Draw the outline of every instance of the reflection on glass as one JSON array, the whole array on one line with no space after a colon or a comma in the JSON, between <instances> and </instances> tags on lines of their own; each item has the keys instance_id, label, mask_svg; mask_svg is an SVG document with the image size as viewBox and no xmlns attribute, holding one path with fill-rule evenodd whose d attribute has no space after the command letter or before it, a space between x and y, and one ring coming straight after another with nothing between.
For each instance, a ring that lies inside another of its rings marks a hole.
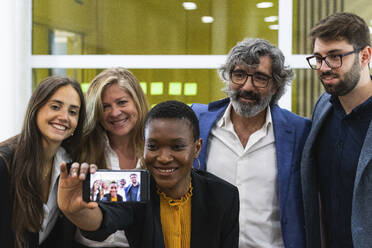
<instances>
[{"instance_id":1,"label":"reflection on glass","mask_svg":"<svg viewBox=\"0 0 372 248\"><path fill-rule=\"evenodd\" d=\"M182 83L180 82L170 82L169 85L169 89L168 94L171 95L181 95L182 93Z\"/></svg>"},{"instance_id":2,"label":"reflection on glass","mask_svg":"<svg viewBox=\"0 0 372 248\"><path fill-rule=\"evenodd\" d=\"M208 103L225 97L225 93L222 92L223 84L218 77L216 70L210 69L194 69L190 70L182 69L129 69L137 77L151 107L152 106L166 100L178 100L187 103ZM75 78L81 85L84 92L86 92L90 84L90 82L102 69L75 69L77 73L70 69L57 70L49 69L33 69L33 89L43 79L50 75L66 75Z\"/></svg>"},{"instance_id":3,"label":"reflection on glass","mask_svg":"<svg viewBox=\"0 0 372 248\"><path fill-rule=\"evenodd\" d=\"M183 1L167 0L158 1L148 0L127 0L123 1L113 0L65 1L55 0L33 0L33 15L32 50L33 54L184 54L226 54L239 41L246 37L261 37L277 45L278 30L271 30L268 26L278 24L278 20L272 19L270 23L264 21L266 17L278 16L278 0L272 1L268 8L260 8L256 6L257 1L235 0L205 0L182 5Z\"/></svg>"},{"instance_id":4,"label":"reflection on glass","mask_svg":"<svg viewBox=\"0 0 372 248\"><path fill-rule=\"evenodd\" d=\"M312 45L309 36L311 28L320 20L331 14L344 11L356 13L364 19L367 23L371 18L370 11L372 7L372 1L368 0L330 0L326 1L306 0L293 0L293 54L312 54Z\"/></svg>"},{"instance_id":5,"label":"reflection on glass","mask_svg":"<svg viewBox=\"0 0 372 248\"><path fill-rule=\"evenodd\" d=\"M320 95L324 92L324 90L318 77L316 71L312 70L310 69L295 69L294 72L296 76L294 81L292 85L292 111L302 116L310 117L312 113L315 104Z\"/></svg>"}]
</instances>

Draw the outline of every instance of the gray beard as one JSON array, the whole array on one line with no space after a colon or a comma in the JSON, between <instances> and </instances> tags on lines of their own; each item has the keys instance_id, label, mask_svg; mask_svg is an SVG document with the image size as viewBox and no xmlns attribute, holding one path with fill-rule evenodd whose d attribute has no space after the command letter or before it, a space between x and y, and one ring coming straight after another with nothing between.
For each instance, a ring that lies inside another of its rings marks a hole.
<instances>
[{"instance_id":1,"label":"gray beard","mask_svg":"<svg viewBox=\"0 0 372 248\"><path fill-rule=\"evenodd\" d=\"M267 108L267 107L270 103L272 96L272 94L268 94L263 96L259 94L259 99L256 100L256 103L250 103L240 102L239 99L239 91L234 90L227 86L224 90L224 91L230 99L232 106L236 113L240 115L241 116L248 118L256 116L258 114Z\"/></svg>"}]
</instances>

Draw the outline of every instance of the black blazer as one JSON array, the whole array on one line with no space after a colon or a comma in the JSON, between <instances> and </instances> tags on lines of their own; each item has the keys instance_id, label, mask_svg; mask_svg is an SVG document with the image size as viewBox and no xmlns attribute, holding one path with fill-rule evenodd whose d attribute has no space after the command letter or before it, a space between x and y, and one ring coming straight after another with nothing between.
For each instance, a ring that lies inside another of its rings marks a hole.
<instances>
[{"instance_id":1,"label":"black blazer","mask_svg":"<svg viewBox=\"0 0 372 248\"><path fill-rule=\"evenodd\" d=\"M196 170L192 170L192 178L193 192L191 202L192 206L191 227L191 248L203 248L207 247L220 248L238 248L239 230L239 196L238 189L229 183L207 172ZM103 221L99 230L92 232L81 232L88 238L102 241L109 235L119 229L124 229L128 239L131 248L164 248L164 241L160 217L160 202L158 194L156 192L156 185L154 179L151 177L150 189L151 193L151 199L149 203L142 205L108 204L100 203L100 207L103 213Z\"/></svg>"},{"instance_id":2,"label":"black blazer","mask_svg":"<svg viewBox=\"0 0 372 248\"><path fill-rule=\"evenodd\" d=\"M13 152L8 146L0 147L0 189L2 193L2 199L0 205L0 246L6 248L14 247L15 238L12 230L11 225L13 202L13 196L10 182L11 178L8 170L8 166L11 166L11 162L13 157ZM53 229L44 242L39 246L39 233L28 233L26 234L28 242L30 248L39 247L45 248L52 247L60 248L71 247L74 241L74 238L76 227L60 213L56 223Z\"/></svg>"},{"instance_id":3,"label":"black blazer","mask_svg":"<svg viewBox=\"0 0 372 248\"><path fill-rule=\"evenodd\" d=\"M105 194L103 198L102 197L101 201L110 202L111 202L111 195L112 194L108 193L106 194ZM117 194L117 202L123 202L123 197L121 195Z\"/></svg>"}]
</instances>

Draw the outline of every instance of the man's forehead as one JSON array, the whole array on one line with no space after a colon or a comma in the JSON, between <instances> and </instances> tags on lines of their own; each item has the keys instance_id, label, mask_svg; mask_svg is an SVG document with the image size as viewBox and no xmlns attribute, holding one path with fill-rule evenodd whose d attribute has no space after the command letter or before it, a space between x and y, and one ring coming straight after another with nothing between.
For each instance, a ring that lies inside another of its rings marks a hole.
<instances>
[{"instance_id":1,"label":"man's forehead","mask_svg":"<svg viewBox=\"0 0 372 248\"><path fill-rule=\"evenodd\" d=\"M271 70L272 62L271 58L268 56L260 56L259 59L259 64L248 64L245 62L241 61L234 66L234 70L235 70L239 69L248 71L251 70L258 70L266 73L271 74Z\"/></svg>"},{"instance_id":2,"label":"man's forehead","mask_svg":"<svg viewBox=\"0 0 372 248\"><path fill-rule=\"evenodd\" d=\"M234 67L234 69L240 69L244 70L255 69L258 67L258 64L248 64L244 62L241 62L237 64Z\"/></svg>"},{"instance_id":3,"label":"man's forehead","mask_svg":"<svg viewBox=\"0 0 372 248\"><path fill-rule=\"evenodd\" d=\"M345 39L333 40L326 40L318 38L316 38L314 43L314 47L313 52L316 53L329 53L335 51L343 51L353 49L353 45L348 42L349 41Z\"/></svg>"}]
</instances>

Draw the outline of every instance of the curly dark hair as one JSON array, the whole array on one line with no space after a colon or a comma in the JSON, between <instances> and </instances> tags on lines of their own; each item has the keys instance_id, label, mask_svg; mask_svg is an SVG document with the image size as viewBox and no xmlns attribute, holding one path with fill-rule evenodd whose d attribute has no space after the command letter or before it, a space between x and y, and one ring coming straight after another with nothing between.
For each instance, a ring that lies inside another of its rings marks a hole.
<instances>
[{"instance_id":1,"label":"curly dark hair","mask_svg":"<svg viewBox=\"0 0 372 248\"><path fill-rule=\"evenodd\" d=\"M310 33L310 36L312 40L312 45L314 46L315 39L319 38L325 41L342 40L346 40L356 49L363 48L367 46L371 46L370 34L368 25L366 23L362 18L355 14L346 12L340 12L326 17L318 22L312 29Z\"/></svg>"},{"instance_id":2,"label":"curly dark hair","mask_svg":"<svg viewBox=\"0 0 372 248\"><path fill-rule=\"evenodd\" d=\"M291 83L294 75L292 69L288 66L284 65L285 58L281 50L276 47L266 40L257 38L246 38L231 49L228 55L225 63L219 70L219 74L222 80L228 85L230 78L230 73L234 70L235 66L245 64L253 66L258 66L260 57L265 56L269 56L272 61L272 74L273 82L277 89L277 92L273 96L271 100L270 104L274 104L278 102L278 101L285 92L285 86Z\"/></svg>"}]
</instances>

